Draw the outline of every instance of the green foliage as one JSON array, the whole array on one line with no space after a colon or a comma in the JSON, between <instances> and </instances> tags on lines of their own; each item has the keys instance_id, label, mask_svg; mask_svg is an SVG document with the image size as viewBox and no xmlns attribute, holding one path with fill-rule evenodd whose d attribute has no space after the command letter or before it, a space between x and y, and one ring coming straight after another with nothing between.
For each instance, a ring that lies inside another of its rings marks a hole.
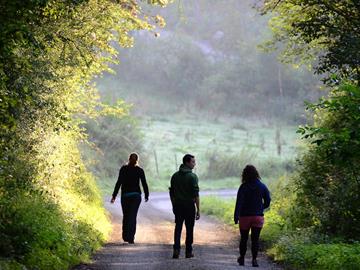
<instances>
[{"instance_id":1,"label":"green foliage","mask_svg":"<svg viewBox=\"0 0 360 270\"><path fill-rule=\"evenodd\" d=\"M311 229L303 229L299 230L293 227L290 221L291 210L294 206L294 200L293 196L285 196L278 194L277 198L271 203L271 210L265 212L265 223L260 237L267 249L265 252L277 261L284 263L284 265L292 269L358 269L360 261L359 253L360 251L360 246L358 242L350 244L343 243L331 238L317 234ZM229 225L233 225L233 214L235 203L234 199L225 200L214 197L204 197L201 201L202 212L208 215L215 216Z\"/></svg>"},{"instance_id":2,"label":"green foliage","mask_svg":"<svg viewBox=\"0 0 360 270\"><path fill-rule=\"evenodd\" d=\"M245 166L247 164L255 159L256 155L256 151L253 149L248 149L244 148L237 154L230 154L225 152L221 152L218 150L214 150L208 154L207 152L208 166L207 173L207 177L213 178L236 177L240 177L242 170Z\"/></svg>"},{"instance_id":3,"label":"green foliage","mask_svg":"<svg viewBox=\"0 0 360 270\"><path fill-rule=\"evenodd\" d=\"M339 77L359 82L360 76L359 62L360 54L360 35L358 30L360 26L360 19L359 4L357 0L345 1L335 1L323 0L319 1L307 0L286 0L282 1L274 0L265 0L262 9L263 12L270 12L274 15L270 21L270 26L273 31L273 39L266 44L267 48L272 48L276 47L277 43L281 43L283 59L288 62L309 62L315 64L315 71L319 73L337 74L333 76L327 76L327 81L330 82Z\"/></svg>"},{"instance_id":4,"label":"green foliage","mask_svg":"<svg viewBox=\"0 0 360 270\"><path fill-rule=\"evenodd\" d=\"M360 249L360 244L329 243L321 244L304 243L295 237L293 236L286 236L281 239L269 252L276 260L284 262L296 269L334 269L332 270L341 269L347 269L351 270L359 268L360 259L359 255Z\"/></svg>"},{"instance_id":5,"label":"green foliage","mask_svg":"<svg viewBox=\"0 0 360 270\"><path fill-rule=\"evenodd\" d=\"M279 119L289 123L304 122L303 107L303 99L314 101L320 96L317 86L319 81L305 68L294 68L279 64L275 54L269 55L255 48L270 34L267 25L268 18L260 16L252 6L253 0L240 1L230 0L225 2L204 0L192 1L179 1L178 5L173 5L159 12L166 18L167 26L157 39L151 33L140 33L135 36L137 42L132 50L121 50L123 65L115 67L122 79L109 75L98 81L101 90L116 97L121 97L135 104L135 110L142 115L155 114L165 114L175 115L187 113L192 116L200 115L205 118L216 119L229 115L244 118Z\"/></svg>"},{"instance_id":6,"label":"green foliage","mask_svg":"<svg viewBox=\"0 0 360 270\"><path fill-rule=\"evenodd\" d=\"M71 265L87 259L87 257L94 249L98 248L100 243L104 240L104 235L90 224L88 219L82 220L69 216L64 219L64 215L59 206L49 200L48 201L40 194L27 194L23 192L16 195L10 198L3 197L1 203L6 203L9 207L1 212L5 217L1 230L2 241L0 245L1 255L8 257L12 257L20 260L22 264L34 269L64 269ZM97 212L102 215L100 207ZM98 226L108 226L106 223ZM97 204L100 206L100 200Z\"/></svg>"},{"instance_id":7,"label":"green foliage","mask_svg":"<svg viewBox=\"0 0 360 270\"><path fill-rule=\"evenodd\" d=\"M146 167L146 155L144 154L143 143L143 136L141 132L139 124L136 118L128 115L120 118L114 117L112 116L102 117L95 120L88 120L84 126L88 135L88 139L91 145L86 154L85 158L89 159L89 168L99 179L109 178L116 179L120 166L128 161L129 152L137 152L140 156L142 166ZM91 160L96 156L96 160Z\"/></svg>"},{"instance_id":8,"label":"green foliage","mask_svg":"<svg viewBox=\"0 0 360 270\"><path fill-rule=\"evenodd\" d=\"M283 160L279 158L258 158L258 151L253 148L243 148L238 153L234 154L230 152L224 152L217 150L212 150L212 152L208 152L206 157L208 160L208 166L207 171L206 178L217 179L228 177L235 177L240 178L243 169L246 165L250 163L254 163L259 169L260 174L262 178L267 179L275 179L287 173L291 173L293 171L294 167L291 160Z\"/></svg>"},{"instance_id":9,"label":"green foliage","mask_svg":"<svg viewBox=\"0 0 360 270\"><path fill-rule=\"evenodd\" d=\"M189 152L195 155L197 162L195 170L199 177L200 189L229 188L237 187L240 182L240 176L245 164L252 163L259 168L261 176L268 183L292 171L293 167L291 160L295 158L296 140L295 129L291 126L284 126L281 133L282 155L278 156L274 142L275 128L261 121L255 122L240 121L236 118L224 118L215 123L206 121L201 118L174 118L166 116L155 118L145 118L141 125L144 136L143 140L147 155L147 174L152 188L166 190L171 176L179 167L183 155ZM158 161L159 175L156 170L155 153ZM233 126L243 126L249 130L236 128Z\"/></svg>"},{"instance_id":10,"label":"green foliage","mask_svg":"<svg viewBox=\"0 0 360 270\"><path fill-rule=\"evenodd\" d=\"M201 198L201 210L204 214L212 216L218 218L227 224L232 225L234 224L233 219L234 213L235 201L234 199L224 200L214 196L207 196Z\"/></svg>"},{"instance_id":11,"label":"green foliage","mask_svg":"<svg viewBox=\"0 0 360 270\"><path fill-rule=\"evenodd\" d=\"M301 212L305 214L304 220L312 220L314 225L326 233L356 240L360 235L360 230L352 225L360 219L360 203L359 196L360 186L358 169L360 157L360 119L359 114L360 88L350 85L345 85L333 90L330 97L322 100L317 104L309 105L310 109L315 113L315 120L314 125L300 128L299 130L312 144L308 151L299 162L299 174L296 184L299 190L298 199L299 209L304 208ZM303 225L311 225L306 223Z\"/></svg>"},{"instance_id":12,"label":"green foliage","mask_svg":"<svg viewBox=\"0 0 360 270\"><path fill-rule=\"evenodd\" d=\"M92 175L86 170L78 148L79 143L87 139L80 126L85 116L90 118L105 115L123 115L127 109L122 102L115 102L113 107L100 102L100 97L95 87L91 82L94 76L108 69L108 64L115 61L116 51L112 45L116 42L124 47L131 47L134 41L128 32L143 29L154 29L150 22L161 22L160 17L143 16L140 7L136 1L74 1L70 0L56 1L20 1L14 0L1 4L0 69L0 203L1 268L5 268L25 266L29 269L64 269L86 258L107 236L110 230L110 224L102 206L102 200ZM161 4L165 1L152 1Z\"/></svg>"}]
</instances>

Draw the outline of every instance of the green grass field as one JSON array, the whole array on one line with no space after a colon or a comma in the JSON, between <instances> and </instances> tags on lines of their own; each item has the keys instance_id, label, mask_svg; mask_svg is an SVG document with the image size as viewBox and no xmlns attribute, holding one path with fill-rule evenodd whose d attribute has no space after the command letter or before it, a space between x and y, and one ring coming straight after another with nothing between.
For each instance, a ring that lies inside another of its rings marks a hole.
<instances>
[{"instance_id":1,"label":"green grass field","mask_svg":"<svg viewBox=\"0 0 360 270\"><path fill-rule=\"evenodd\" d=\"M276 127L259 122L249 122L232 120L212 122L199 119L191 119L183 120L164 118L153 118L143 119L142 128L144 135L145 147L147 151L147 174L153 190L164 190L168 186L170 177L178 168L185 153L190 153L196 156L197 164L195 171L199 176L200 186L203 190L208 189L230 188L239 186L241 170L248 162L258 167L260 173L266 183L278 177L289 171L288 164L294 160L299 144L296 126L282 126L280 130L281 155L278 156L276 138ZM216 175L219 170L236 170L230 175L222 174ZM216 164L217 168L210 168L211 158ZM221 164L228 166L223 168Z\"/></svg>"}]
</instances>

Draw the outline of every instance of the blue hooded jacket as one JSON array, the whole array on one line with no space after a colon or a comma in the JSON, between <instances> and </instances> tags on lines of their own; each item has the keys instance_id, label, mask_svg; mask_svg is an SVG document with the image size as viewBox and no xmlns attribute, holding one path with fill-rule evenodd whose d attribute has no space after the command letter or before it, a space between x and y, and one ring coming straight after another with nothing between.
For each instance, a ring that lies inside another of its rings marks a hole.
<instances>
[{"instance_id":1,"label":"blue hooded jacket","mask_svg":"<svg viewBox=\"0 0 360 270\"><path fill-rule=\"evenodd\" d=\"M271 200L269 191L265 184L264 184L258 179L254 181L241 184L238 191L237 196L236 204L234 214L234 220L235 224L237 224L240 216L263 216L264 209L268 208Z\"/></svg>"}]
</instances>

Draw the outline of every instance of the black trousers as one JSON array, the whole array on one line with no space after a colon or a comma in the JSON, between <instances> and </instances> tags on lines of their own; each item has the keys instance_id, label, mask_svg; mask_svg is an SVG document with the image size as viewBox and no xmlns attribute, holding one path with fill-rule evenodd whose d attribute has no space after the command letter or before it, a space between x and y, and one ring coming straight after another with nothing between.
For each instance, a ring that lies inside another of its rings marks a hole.
<instances>
[{"instance_id":1,"label":"black trousers","mask_svg":"<svg viewBox=\"0 0 360 270\"><path fill-rule=\"evenodd\" d=\"M251 227L251 244L252 258L256 260L259 248L259 239L260 233L262 228ZM246 253L247 249L247 244L249 233L250 230L240 230L241 238L239 247L240 255L240 256L244 257Z\"/></svg>"},{"instance_id":2,"label":"black trousers","mask_svg":"<svg viewBox=\"0 0 360 270\"><path fill-rule=\"evenodd\" d=\"M141 202L141 196L135 195L133 196L125 197L121 197L121 203L123 214L122 235L123 240L127 242L134 241L134 239L136 231L136 222L138 210Z\"/></svg>"},{"instance_id":3,"label":"black trousers","mask_svg":"<svg viewBox=\"0 0 360 270\"><path fill-rule=\"evenodd\" d=\"M191 254L192 250L193 238L193 233L195 221L195 204L191 201L192 202L180 203L174 203L173 209L175 216L174 244L172 248L179 250L181 246L181 234L184 221L185 221L186 233L186 239L185 243L186 245L186 252Z\"/></svg>"}]
</instances>

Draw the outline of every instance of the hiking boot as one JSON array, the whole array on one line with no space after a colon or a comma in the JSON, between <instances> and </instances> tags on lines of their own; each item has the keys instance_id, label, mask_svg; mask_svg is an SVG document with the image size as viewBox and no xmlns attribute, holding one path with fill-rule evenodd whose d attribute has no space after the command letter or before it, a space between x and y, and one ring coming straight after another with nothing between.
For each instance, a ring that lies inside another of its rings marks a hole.
<instances>
[{"instance_id":1,"label":"hiking boot","mask_svg":"<svg viewBox=\"0 0 360 270\"><path fill-rule=\"evenodd\" d=\"M185 258L190 258L194 257L194 254L191 252L186 252Z\"/></svg>"},{"instance_id":2,"label":"hiking boot","mask_svg":"<svg viewBox=\"0 0 360 270\"><path fill-rule=\"evenodd\" d=\"M240 266L244 266L244 257L243 256L239 256L237 260L237 261Z\"/></svg>"},{"instance_id":3,"label":"hiking boot","mask_svg":"<svg viewBox=\"0 0 360 270\"><path fill-rule=\"evenodd\" d=\"M255 267L259 267L259 266L256 259L253 259L252 262L252 266Z\"/></svg>"},{"instance_id":4,"label":"hiking boot","mask_svg":"<svg viewBox=\"0 0 360 270\"><path fill-rule=\"evenodd\" d=\"M178 259L180 254L180 250L174 249L173 253L173 257L171 258L175 259Z\"/></svg>"}]
</instances>

